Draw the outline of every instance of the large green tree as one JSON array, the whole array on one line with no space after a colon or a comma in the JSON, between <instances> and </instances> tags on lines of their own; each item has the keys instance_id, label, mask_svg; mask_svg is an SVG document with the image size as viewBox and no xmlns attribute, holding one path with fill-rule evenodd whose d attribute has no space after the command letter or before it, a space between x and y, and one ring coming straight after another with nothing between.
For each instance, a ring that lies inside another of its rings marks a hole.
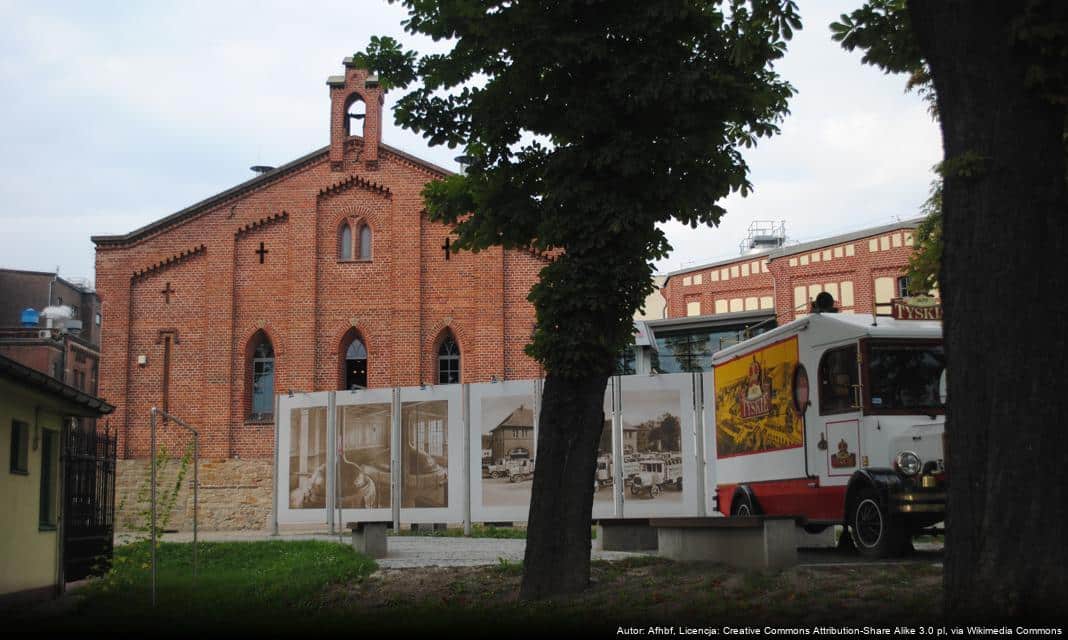
<instances>
[{"instance_id":1,"label":"large green tree","mask_svg":"<svg viewBox=\"0 0 1068 640\"><path fill-rule=\"evenodd\" d=\"M793 89L772 70L799 22L793 0L583 0L405 0L407 31L450 41L448 54L419 56L387 38L376 38L357 57L392 87L407 90L396 103L395 116L400 125L423 134L432 143L462 148L471 159L465 173L429 184L424 193L429 218L454 225L458 247L476 251L495 245L532 251L551 257L530 294L538 322L528 351L546 370L521 596L533 599L585 589L589 582L590 530L596 450L603 426L603 395L618 353L632 341L632 316L652 290L652 261L666 256L671 246L656 224L674 219L693 226L717 224L725 210L717 203L732 192L749 192L748 168L739 150L777 132Z\"/></svg>"},{"instance_id":2,"label":"large green tree","mask_svg":"<svg viewBox=\"0 0 1068 640\"><path fill-rule=\"evenodd\" d=\"M944 593L949 614L966 619L1022 617L1062 619L1068 596L1068 550L1062 533L1068 529L1068 440L1062 431L1068 400L1061 371L1068 351L1062 322L1068 311L1068 288L1063 255L1068 246L1068 190L1065 144L1068 91L1068 4L1058 0L871 0L833 27L846 48L863 48L866 61L892 72L930 71L943 138L942 249L941 285L949 388L947 418L949 483Z\"/></svg>"}]
</instances>

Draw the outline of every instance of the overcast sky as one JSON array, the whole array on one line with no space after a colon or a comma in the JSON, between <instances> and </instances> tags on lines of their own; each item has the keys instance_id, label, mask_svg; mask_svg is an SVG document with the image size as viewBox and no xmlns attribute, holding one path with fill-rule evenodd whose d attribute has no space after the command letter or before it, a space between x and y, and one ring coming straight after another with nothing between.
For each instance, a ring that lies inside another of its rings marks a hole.
<instances>
[{"instance_id":1,"label":"overcast sky","mask_svg":"<svg viewBox=\"0 0 1068 640\"><path fill-rule=\"evenodd\" d=\"M0 267L60 271L64 276L94 276L92 235L126 233L252 177L249 165L281 165L329 143L327 76L341 73L341 59L364 46L372 34L387 34L425 52L435 44L402 32L403 8L378 0L255 2L0 1L0 258ZM800 0L805 29L796 35L778 70L798 88L781 135L746 153L756 191L747 198L729 198L725 203L728 214L718 229L666 226L675 253L657 266L661 272L735 255L746 228L754 219L784 220L791 240L804 241L915 216L929 189L931 167L941 156L939 133L918 97L902 93L905 79L860 65L859 54L848 54L831 41L826 24L861 1ZM428 147L421 138L398 128L387 118L382 139L389 144L454 170L456 150Z\"/></svg>"}]
</instances>

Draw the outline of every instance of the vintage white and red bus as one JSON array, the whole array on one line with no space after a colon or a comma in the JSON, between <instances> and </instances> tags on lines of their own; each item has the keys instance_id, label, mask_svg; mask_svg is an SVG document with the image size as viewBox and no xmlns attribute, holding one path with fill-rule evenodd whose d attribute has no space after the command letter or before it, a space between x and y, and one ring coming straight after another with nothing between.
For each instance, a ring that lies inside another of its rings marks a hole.
<instances>
[{"instance_id":1,"label":"vintage white and red bus","mask_svg":"<svg viewBox=\"0 0 1068 640\"><path fill-rule=\"evenodd\" d=\"M716 353L713 357L713 412L715 427L715 495L718 509L726 515L789 515L801 517L807 529L815 532L836 524L846 525L859 552L876 558L898 554L908 547L912 535L944 520L946 481L943 456L945 361L940 320L908 320L862 314L814 313ZM928 312L901 314L907 317L934 317Z\"/></svg>"}]
</instances>

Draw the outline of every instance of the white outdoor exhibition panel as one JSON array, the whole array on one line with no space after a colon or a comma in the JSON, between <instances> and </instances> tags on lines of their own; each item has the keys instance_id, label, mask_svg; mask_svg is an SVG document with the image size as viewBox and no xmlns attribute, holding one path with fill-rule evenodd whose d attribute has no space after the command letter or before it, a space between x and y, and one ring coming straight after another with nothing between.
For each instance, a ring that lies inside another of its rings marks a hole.
<instances>
[{"instance_id":1,"label":"white outdoor exhibition panel","mask_svg":"<svg viewBox=\"0 0 1068 640\"><path fill-rule=\"evenodd\" d=\"M703 400L701 408L703 417L702 423L703 427L698 435L703 442L705 470L704 475L704 485L705 513L711 516L718 516L725 515L716 509L716 491L720 470L719 464L723 461L718 460L715 423L715 398L714 377L712 371L703 375L701 380Z\"/></svg>"},{"instance_id":2,"label":"white outdoor exhibition panel","mask_svg":"<svg viewBox=\"0 0 1068 640\"><path fill-rule=\"evenodd\" d=\"M335 391L335 425L342 425L343 407L378 405L384 405L390 408L390 417L388 423L390 427L388 442L396 441L392 433L393 388L340 391ZM382 521L392 521L392 508L387 504L376 508L362 509L344 508L340 510L340 518L339 525L343 526L349 522ZM390 466L391 478L397 477L393 472L398 463L398 453L390 446ZM340 427L336 427L334 431L336 438L341 438ZM339 448L335 443L335 451ZM391 491L391 498L395 494Z\"/></svg>"},{"instance_id":3,"label":"white outdoor exhibition panel","mask_svg":"<svg viewBox=\"0 0 1068 640\"><path fill-rule=\"evenodd\" d=\"M620 485L614 481L611 486L597 489L594 496L592 514L592 519L605 518L615 518L619 516L618 505L622 503L617 497ZM620 425L617 419L615 397L617 393L617 376L609 379L605 392L603 403L604 419L611 421L612 443L612 457L615 461L620 450L619 439L619 429Z\"/></svg>"},{"instance_id":4,"label":"white outdoor exhibition panel","mask_svg":"<svg viewBox=\"0 0 1068 640\"><path fill-rule=\"evenodd\" d=\"M487 522L526 521L529 513L530 488L533 483L532 479L519 482L513 487L508 487L506 479L494 479L483 478L482 467L482 436L493 436L493 432L512 411L530 410L533 417L532 443L530 453L536 464L537 423L536 380L469 384L469 401L470 443L469 460L471 499L471 519L475 522ZM508 491L513 494L521 493L526 488L525 499L494 499L487 496Z\"/></svg>"},{"instance_id":5,"label":"white outdoor exhibition panel","mask_svg":"<svg viewBox=\"0 0 1068 640\"><path fill-rule=\"evenodd\" d=\"M295 509L290 507L291 448L300 444L293 442L292 434L294 425L291 420L295 409L300 421L300 410L320 409L324 412L328 411L329 394L325 392L309 393L279 394L278 398L276 419L277 431L276 447L277 465L275 480L276 484L276 509L278 522L285 524L312 523L326 523L327 513L326 503L322 508L303 508ZM328 439L324 432L322 444L326 453L329 449Z\"/></svg>"},{"instance_id":6,"label":"white outdoor exhibition panel","mask_svg":"<svg viewBox=\"0 0 1068 640\"><path fill-rule=\"evenodd\" d=\"M657 498L649 498L644 495L634 496L628 487L624 492L622 518L664 517L696 515L698 511L698 486L701 481L698 472L696 441L696 413L694 401L695 374L680 373L649 376L637 375L619 377L620 389L619 396L621 423L614 436L621 437L625 431L654 424L668 414L679 420L679 440L682 469L683 486L682 491L666 486ZM629 439L623 438L624 446Z\"/></svg>"},{"instance_id":7,"label":"white outdoor exhibition panel","mask_svg":"<svg viewBox=\"0 0 1068 640\"><path fill-rule=\"evenodd\" d=\"M406 470L401 466L402 489L393 495L393 500L400 493L401 505L400 516L401 522L420 523L437 523L460 522L464 520L464 424L462 390L462 385L454 384L424 387L407 387L398 389L399 395L399 406L402 412L406 404L439 401L447 402L447 431L445 435L448 451L447 456L447 506L415 508L403 507L404 497L403 480ZM399 450L393 454L394 464L400 464L402 457Z\"/></svg>"}]
</instances>

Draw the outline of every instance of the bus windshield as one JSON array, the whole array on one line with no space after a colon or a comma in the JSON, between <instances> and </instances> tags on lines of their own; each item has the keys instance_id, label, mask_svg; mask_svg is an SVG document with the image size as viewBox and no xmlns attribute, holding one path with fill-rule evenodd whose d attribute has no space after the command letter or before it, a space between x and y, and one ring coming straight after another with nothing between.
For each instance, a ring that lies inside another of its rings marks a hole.
<instances>
[{"instance_id":1,"label":"bus windshield","mask_svg":"<svg viewBox=\"0 0 1068 640\"><path fill-rule=\"evenodd\" d=\"M884 341L872 341L869 346L869 385L868 396L870 408L875 412L884 411L894 412L911 411L922 413L942 410L944 406L940 398L940 378L945 367L944 349L941 343L903 343Z\"/></svg>"}]
</instances>

